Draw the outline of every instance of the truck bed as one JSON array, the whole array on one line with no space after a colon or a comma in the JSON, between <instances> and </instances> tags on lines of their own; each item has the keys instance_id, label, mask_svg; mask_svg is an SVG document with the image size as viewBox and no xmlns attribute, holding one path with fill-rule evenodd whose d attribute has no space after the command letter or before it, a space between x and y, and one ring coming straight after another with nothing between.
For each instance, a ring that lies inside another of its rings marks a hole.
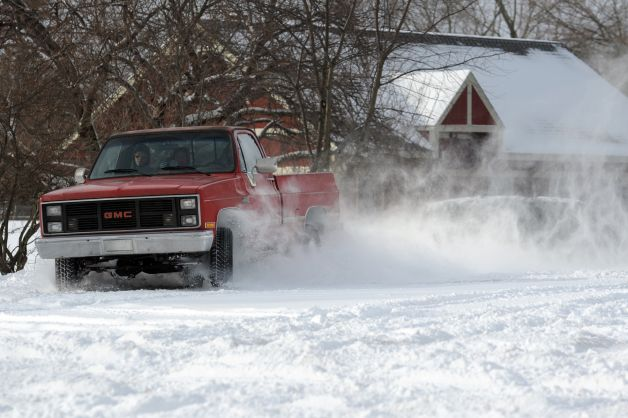
<instances>
[{"instance_id":1,"label":"truck bed","mask_svg":"<svg viewBox=\"0 0 628 418\"><path fill-rule=\"evenodd\" d=\"M277 186L281 194L283 202L283 217L305 216L308 208L313 207L323 207L331 211L338 211L338 206L339 192L334 177L332 173L312 173L308 174L301 174L279 175L275 177Z\"/></svg>"}]
</instances>

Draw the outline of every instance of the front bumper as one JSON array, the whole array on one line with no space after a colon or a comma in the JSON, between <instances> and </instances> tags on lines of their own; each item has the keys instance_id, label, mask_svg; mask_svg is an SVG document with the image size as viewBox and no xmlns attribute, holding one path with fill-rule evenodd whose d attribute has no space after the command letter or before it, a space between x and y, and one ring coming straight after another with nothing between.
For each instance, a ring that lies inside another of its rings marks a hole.
<instances>
[{"instance_id":1,"label":"front bumper","mask_svg":"<svg viewBox=\"0 0 628 418\"><path fill-rule=\"evenodd\" d=\"M94 236L48 237L38 239L35 243L40 257L46 259L108 256L181 253L189 253L210 251L213 241L213 231L195 231L189 232L152 233L108 236L110 235Z\"/></svg>"}]
</instances>

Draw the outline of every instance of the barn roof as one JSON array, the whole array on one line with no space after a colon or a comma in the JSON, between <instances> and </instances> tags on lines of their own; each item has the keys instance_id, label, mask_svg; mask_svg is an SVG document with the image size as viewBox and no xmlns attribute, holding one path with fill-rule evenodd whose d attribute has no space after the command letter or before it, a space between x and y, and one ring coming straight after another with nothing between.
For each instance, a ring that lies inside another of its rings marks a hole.
<instances>
[{"instance_id":1,"label":"barn roof","mask_svg":"<svg viewBox=\"0 0 628 418\"><path fill-rule=\"evenodd\" d=\"M402 96L407 111L416 115L413 123L428 127L441 124L450 111L455 101L466 91L466 87L471 85L481 97L485 97L485 93L471 71L467 69L436 71L421 71L402 75L394 83L394 95ZM501 120L488 100L482 99L496 125L501 125Z\"/></svg>"},{"instance_id":2,"label":"barn roof","mask_svg":"<svg viewBox=\"0 0 628 418\"><path fill-rule=\"evenodd\" d=\"M552 41L514 38L508 38L484 36L437 33L401 32L398 39L403 43L409 44L442 45L499 49L505 52L525 55L532 50L538 50L552 52L564 47L561 43Z\"/></svg>"},{"instance_id":3,"label":"barn roof","mask_svg":"<svg viewBox=\"0 0 628 418\"><path fill-rule=\"evenodd\" d=\"M403 81L417 71L431 71L434 82L440 77L441 94L436 98L441 101L452 95L452 79L460 78L464 71L472 72L504 124L503 145L506 152L524 154L577 154L628 157L628 98L559 43L540 41L520 40L453 35L403 33L403 38L407 43L397 51L388 68L389 76L398 78L392 85L401 90L408 90ZM405 101L408 109L416 105L409 97L396 95L396 101ZM434 99L428 94L423 97L427 107L441 108L442 104L429 104ZM442 73L436 77L434 71ZM423 116L429 120L430 114Z\"/></svg>"}]
</instances>

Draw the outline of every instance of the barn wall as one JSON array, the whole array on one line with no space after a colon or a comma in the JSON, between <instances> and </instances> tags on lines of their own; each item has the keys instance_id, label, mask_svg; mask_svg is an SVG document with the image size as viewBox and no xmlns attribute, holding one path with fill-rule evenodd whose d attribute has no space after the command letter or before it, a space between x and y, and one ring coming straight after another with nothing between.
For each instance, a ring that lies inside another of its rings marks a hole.
<instances>
[{"instance_id":1,"label":"barn wall","mask_svg":"<svg viewBox=\"0 0 628 418\"><path fill-rule=\"evenodd\" d=\"M474 125L497 125L486 106L479 95L475 88L472 88L472 119L471 123Z\"/></svg>"},{"instance_id":2,"label":"barn wall","mask_svg":"<svg viewBox=\"0 0 628 418\"><path fill-rule=\"evenodd\" d=\"M458 97L458 98L441 124L446 125L467 125L467 98L465 92Z\"/></svg>"}]
</instances>

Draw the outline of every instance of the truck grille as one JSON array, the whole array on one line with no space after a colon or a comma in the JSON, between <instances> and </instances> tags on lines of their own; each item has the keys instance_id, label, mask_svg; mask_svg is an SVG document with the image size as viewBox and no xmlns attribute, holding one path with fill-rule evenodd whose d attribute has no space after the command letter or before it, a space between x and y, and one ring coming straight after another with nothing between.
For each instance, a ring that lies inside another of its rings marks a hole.
<instances>
[{"instance_id":1,"label":"truck grille","mask_svg":"<svg viewBox=\"0 0 628 418\"><path fill-rule=\"evenodd\" d=\"M179 222L181 215L194 214L198 216L198 198L197 202L197 209L191 210L180 210L178 201L182 198L191 198L195 196L175 196L177 197L104 200L81 202L52 202L44 205L62 205L64 233L72 233L122 231L139 229L144 230L180 227ZM48 219L43 209L44 221L50 221L55 219Z\"/></svg>"},{"instance_id":2,"label":"truck grille","mask_svg":"<svg viewBox=\"0 0 628 418\"><path fill-rule=\"evenodd\" d=\"M102 227L104 230L131 229L137 227L137 219L136 202L132 200L120 200L122 201L101 202L102 223Z\"/></svg>"}]
</instances>

